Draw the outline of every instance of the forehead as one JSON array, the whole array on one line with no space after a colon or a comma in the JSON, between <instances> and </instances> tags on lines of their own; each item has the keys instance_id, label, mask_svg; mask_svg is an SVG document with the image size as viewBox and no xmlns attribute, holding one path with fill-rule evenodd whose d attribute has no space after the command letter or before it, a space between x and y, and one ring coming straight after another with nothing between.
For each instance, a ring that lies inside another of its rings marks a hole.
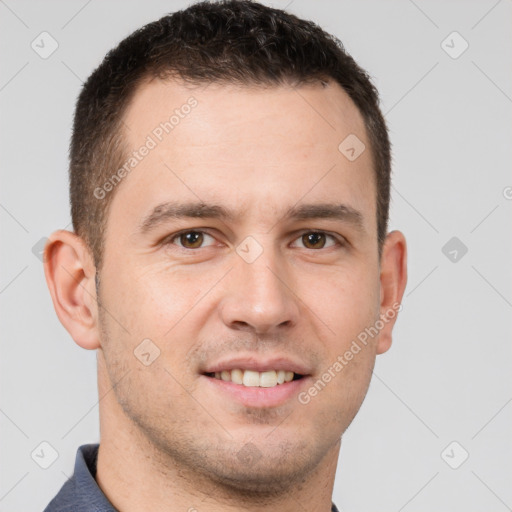
<instances>
[{"instance_id":1,"label":"forehead","mask_svg":"<svg viewBox=\"0 0 512 512\"><path fill-rule=\"evenodd\" d=\"M342 202L374 214L375 193L371 152L365 150L356 160L351 160L338 148L343 141L354 136L369 149L369 144L362 116L345 91L336 83L308 85L295 88L289 86L255 87L211 83L197 87L171 81L152 80L140 86L127 109L124 118L124 135L129 155L143 152L117 191L112 203L129 203L134 222L138 222L151 206L179 198L224 204L234 210L262 210L263 204L267 215L281 213L281 207L287 210L307 194L309 202L322 198L322 202Z\"/></svg>"},{"instance_id":2,"label":"forehead","mask_svg":"<svg viewBox=\"0 0 512 512\"><path fill-rule=\"evenodd\" d=\"M301 145L317 146L321 143L332 147L347 130L351 130L362 139L367 137L363 119L358 109L345 91L336 82L329 82L325 87L320 84L304 85L299 87L285 86L264 86L211 83L193 86L182 82L153 79L142 83L138 88L124 115L125 126L129 127L127 138L133 145L137 143L137 136L154 133L159 138L159 126L167 136L171 134L176 143L189 142L203 145L210 143L247 142L250 136L257 137L260 143L264 141L266 134L270 139L276 135L275 127L286 127L287 132L281 134L281 143ZM193 123L194 140L190 140L188 127ZM162 125L170 123L166 130ZM302 135L298 139L293 135ZM243 126L244 132L238 131Z\"/></svg>"}]
</instances>

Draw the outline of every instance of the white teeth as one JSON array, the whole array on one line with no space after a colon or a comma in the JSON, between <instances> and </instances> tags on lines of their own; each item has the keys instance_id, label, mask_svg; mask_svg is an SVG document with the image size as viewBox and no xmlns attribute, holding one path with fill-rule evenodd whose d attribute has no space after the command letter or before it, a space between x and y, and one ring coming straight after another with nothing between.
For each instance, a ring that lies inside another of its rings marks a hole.
<instances>
[{"instance_id":1,"label":"white teeth","mask_svg":"<svg viewBox=\"0 0 512 512\"><path fill-rule=\"evenodd\" d=\"M270 370L261 372L250 370L234 369L232 370L224 370L221 372L215 372L215 378L225 381L230 381L236 384L242 385L249 387L273 387L293 380L294 372L282 370Z\"/></svg>"},{"instance_id":2,"label":"white teeth","mask_svg":"<svg viewBox=\"0 0 512 512\"><path fill-rule=\"evenodd\" d=\"M237 384L243 384L243 374L242 370L238 369L233 369L231 372L231 381Z\"/></svg>"},{"instance_id":3,"label":"white teeth","mask_svg":"<svg viewBox=\"0 0 512 512\"><path fill-rule=\"evenodd\" d=\"M276 372L272 370L272 371L261 372L259 378L259 385L262 387L272 387L276 385L277 383L277 376Z\"/></svg>"},{"instance_id":4,"label":"white teeth","mask_svg":"<svg viewBox=\"0 0 512 512\"><path fill-rule=\"evenodd\" d=\"M255 371L247 370L244 372L243 379L243 385L246 386L259 386L259 372Z\"/></svg>"}]
</instances>

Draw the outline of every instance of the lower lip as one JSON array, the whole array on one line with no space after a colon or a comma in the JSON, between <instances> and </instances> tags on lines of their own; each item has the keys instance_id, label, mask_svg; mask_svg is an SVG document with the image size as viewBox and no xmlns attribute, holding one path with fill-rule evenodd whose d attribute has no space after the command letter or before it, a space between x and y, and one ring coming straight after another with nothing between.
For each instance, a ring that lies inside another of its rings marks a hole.
<instances>
[{"instance_id":1,"label":"lower lip","mask_svg":"<svg viewBox=\"0 0 512 512\"><path fill-rule=\"evenodd\" d=\"M224 392L245 406L258 407L275 407L283 404L299 393L300 389L306 385L307 377L266 388L264 387L250 387L211 377L204 375L200 376L208 381L208 385L213 386L214 390Z\"/></svg>"}]
</instances>

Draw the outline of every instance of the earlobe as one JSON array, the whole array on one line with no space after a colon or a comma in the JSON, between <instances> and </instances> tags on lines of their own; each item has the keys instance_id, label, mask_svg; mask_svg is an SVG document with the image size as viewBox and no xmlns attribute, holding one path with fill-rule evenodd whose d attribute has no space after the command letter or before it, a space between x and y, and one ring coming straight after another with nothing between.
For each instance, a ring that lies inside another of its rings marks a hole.
<instances>
[{"instance_id":1,"label":"earlobe","mask_svg":"<svg viewBox=\"0 0 512 512\"><path fill-rule=\"evenodd\" d=\"M377 354L385 353L390 347L392 342L392 330L397 318L407 281L407 250L405 236L399 231L391 231L387 236L383 248L380 270L380 299L380 319L383 325L380 331L377 346Z\"/></svg>"},{"instance_id":2,"label":"earlobe","mask_svg":"<svg viewBox=\"0 0 512 512\"><path fill-rule=\"evenodd\" d=\"M58 318L77 344L83 348L92 350L100 347L97 325L98 313L98 307L95 284L95 266L83 240L73 232L62 230L58 230L51 235L45 247L44 256L44 268L46 280Z\"/></svg>"}]
</instances>

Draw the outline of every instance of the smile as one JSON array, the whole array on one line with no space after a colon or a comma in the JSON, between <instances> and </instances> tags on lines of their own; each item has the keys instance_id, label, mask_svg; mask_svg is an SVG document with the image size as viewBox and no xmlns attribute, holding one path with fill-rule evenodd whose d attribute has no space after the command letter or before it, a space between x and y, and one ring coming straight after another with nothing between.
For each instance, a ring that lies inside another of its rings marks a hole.
<instances>
[{"instance_id":1,"label":"smile","mask_svg":"<svg viewBox=\"0 0 512 512\"><path fill-rule=\"evenodd\" d=\"M273 387L302 378L302 375L292 372L294 371L276 370L269 370L260 372L252 370L233 369L231 370L227 370L205 373L206 376L244 386L249 387L262 387L266 388Z\"/></svg>"}]
</instances>

